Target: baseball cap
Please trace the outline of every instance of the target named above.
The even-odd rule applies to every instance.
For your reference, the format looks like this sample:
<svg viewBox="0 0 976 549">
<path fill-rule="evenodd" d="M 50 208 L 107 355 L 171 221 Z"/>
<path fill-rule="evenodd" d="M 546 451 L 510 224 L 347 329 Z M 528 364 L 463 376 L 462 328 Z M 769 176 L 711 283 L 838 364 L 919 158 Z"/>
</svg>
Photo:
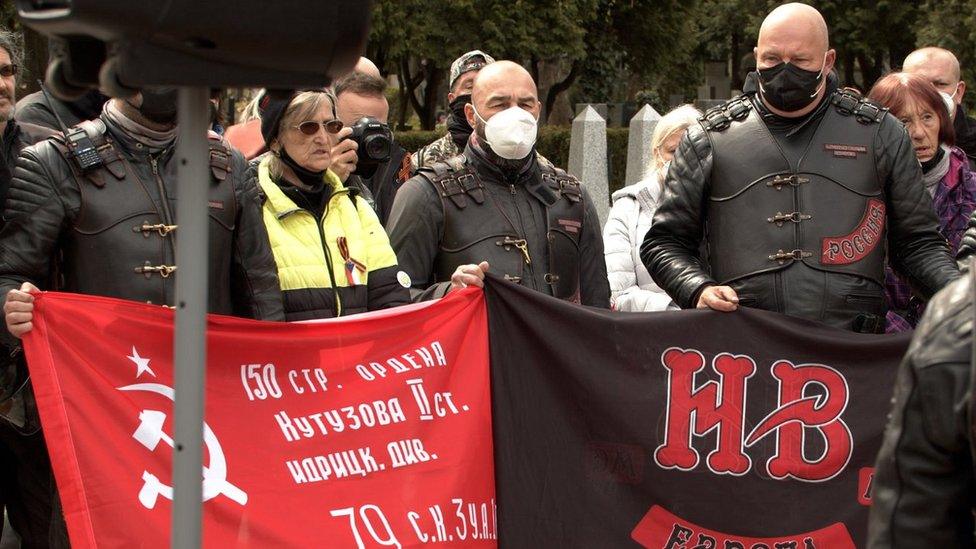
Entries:
<svg viewBox="0 0 976 549">
<path fill-rule="evenodd" d="M 462 74 L 472 71 L 479 70 L 488 64 L 495 62 L 495 59 L 480 50 L 472 50 L 462 55 L 453 62 L 450 69 L 449 89 L 453 89 L 456 81 Z"/>
</svg>

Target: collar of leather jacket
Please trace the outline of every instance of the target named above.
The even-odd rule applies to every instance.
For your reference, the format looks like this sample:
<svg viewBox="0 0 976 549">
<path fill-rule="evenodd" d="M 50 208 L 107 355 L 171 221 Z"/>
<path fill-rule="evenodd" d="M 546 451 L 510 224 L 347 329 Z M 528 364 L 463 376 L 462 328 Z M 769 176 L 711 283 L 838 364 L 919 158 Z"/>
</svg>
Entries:
<svg viewBox="0 0 976 549">
<path fill-rule="evenodd" d="M 554 192 L 543 183 L 537 155 L 534 149 L 521 166 L 514 166 L 510 169 L 500 167 L 492 157 L 492 153 L 483 149 L 476 135 L 473 136 L 464 152 L 467 161 L 477 173 L 483 182 L 506 186 L 522 186 L 531 195 L 547 206 L 554 204 L 558 199 Z"/>
</svg>

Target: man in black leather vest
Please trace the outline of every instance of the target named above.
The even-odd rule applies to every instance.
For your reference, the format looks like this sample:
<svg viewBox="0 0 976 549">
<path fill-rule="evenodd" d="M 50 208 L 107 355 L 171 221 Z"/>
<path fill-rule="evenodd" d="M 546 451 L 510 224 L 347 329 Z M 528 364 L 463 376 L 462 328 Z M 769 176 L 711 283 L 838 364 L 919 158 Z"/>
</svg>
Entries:
<svg viewBox="0 0 976 549">
<path fill-rule="evenodd" d="M 959 275 L 938 225 L 910 140 L 902 124 L 886 111 L 846 90 L 839 90 L 832 72 L 836 52 L 829 48 L 827 27 L 820 13 L 805 4 L 784 4 L 769 14 L 760 31 L 756 53 L 758 72 L 750 75 L 744 95 L 706 113 L 699 126 L 690 128 L 670 166 L 664 196 L 641 248 L 641 257 L 654 279 L 683 308 L 700 307 L 732 312 L 740 305 L 781 312 L 860 332 L 882 332 L 885 324 L 884 269 L 887 260 L 907 279 L 921 296 L 926 299 Z M 707 246 L 707 259 L 698 253 L 703 240 Z"/>
<path fill-rule="evenodd" d="M 38 288 L 112 297 L 166 306 L 175 304 L 175 280 L 179 273 L 174 254 L 180 232 L 176 211 L 176 163 L 173 159 L 177 131 L 175 90 L 147 90 L 133 98 L 109 100 L 100 118 L 84 122 L 68 133 L 67 139 L 54 138 L 25 149 L 18 160 L 3 214 L 6 225 L 0 236 L 0 290 L 6 297 L 4 306 L 8 348 L 16 348 L 17 339 L 32 328 L 33 292 Z M 210 136 L 209 312 L 280 321 L 283 317 L 281 296 L 256 186 L 245 178 L 246 165 L 243 157 L 214 134 Z M 29 411 L 0 408 L 0 422 L 20 420 L 17 428 L 34 438 L 34 450 L 18 453 L 22 490 L 33 490 L 31 523 L 24 527 L 34 546 L 66 546 L 64 525 L 36 419 L 30 412 L 29 384 L 10 401 Z M 96 147 L 95 166 L 85 169 L 66 144 L 75 137 L 88 140 Z M 47 481 L 48 493 L 36 487 Z M 26 435 L 17 446 L 30 444 Z"/>
<path fill-rule="evenodd" d="M 974 375 L 973 360 L 974 286 L 972 273 L 968 273 L 937 294 L 928 305 L 898 372 L 889 422 L 876 463 L 869 523 L 869 548 L 976 547 L 973 495 L 976 488 L 974 445 L 976 426 L 974 422 Z"/>
<path fill-rule="evenodd" d="M 391 241 L 401 267 L 412 279 L 414 299 L 440 298 L 450 289 L 472 284 L 481 285 L 487 265 L 506 279 L 562 299 L 591 306 L 609 307 L 609 290 L 599 223 L 593 205 L 578 180 L 537 157 L 534 147 L 540 105 L 535 84 L 528 72 L 516 63 L 499 61 L 481 69 L 474 84 L 471 103 L 465 109 L 474 130 L 463 154 L 423 169 L 403 185 L 395 199 L 388 227 Z"/>
</svg>

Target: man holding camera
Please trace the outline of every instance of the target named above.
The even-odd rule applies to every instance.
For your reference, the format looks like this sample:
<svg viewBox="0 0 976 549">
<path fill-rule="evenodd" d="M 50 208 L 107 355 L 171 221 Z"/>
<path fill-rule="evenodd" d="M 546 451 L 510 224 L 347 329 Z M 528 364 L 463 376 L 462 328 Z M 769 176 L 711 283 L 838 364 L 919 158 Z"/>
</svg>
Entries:
<svg viewBox="0 0 976 549">
<path fill-rule="evenodd" d="M 480 286 L 488 267 L 513 282 L 574 303 L 608 308 L 610 293 L 599 223 L 593 204 L 578 180 L 539 157 L 534 149 L 540 106 L 536 84 L 524 67 L 509 61 L 500 61 L 484 67 L 473 82 L 472 102 L 464 108 L 467 119 L 474 129 L 463 154 L 421 169 L 397 194 L 389 224 L 390 239 L 403 270 L 412 278 L 414 300 L 440 297 L 453 289 L 471 285 Z"/>
<path fill-rule="evenodd" d="M 396 143 L 388 125 L 389 104 L 385 95 L 386 81 L 372 74 L 357 71 L 339 81 L 333 88 L 337 101 L 337 114 L 344 126 L 353 128 L 349 139 L 357 143 L 357 158 L 354 170 L 346 182 L 346 186 L 359 189 L 363 196 L 376 212 L 382 225 L 386 225 L 396 193 L 409 176 L 411 155 Z"/>
</svg>

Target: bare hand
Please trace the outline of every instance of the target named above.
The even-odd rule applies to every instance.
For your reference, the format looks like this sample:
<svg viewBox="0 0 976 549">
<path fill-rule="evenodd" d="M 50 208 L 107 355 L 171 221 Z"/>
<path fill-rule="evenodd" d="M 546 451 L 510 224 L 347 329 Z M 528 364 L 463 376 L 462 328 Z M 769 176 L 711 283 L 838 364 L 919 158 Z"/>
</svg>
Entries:
<svg viewBox="0 0 976 549">
<path fill-rule="evenodd" d="M 344 183 L 352 172 L 355 171 L 358 157 L 356 152 L 358 147 L 357 142 L 346 138 L 352 134 L 352 127 L 344 127 L 336 136 L 339 140 L 337 144 L 331 148 L 331 164 L 330 168 L 340 179 Z"/>
<path fill-rule="evenodd" d="M 33 312 L 34 306 L 34 297 L 30 292 L 35 292 L 39 291 L 37 287 L 28 282 L 24 282 L 19 290 L 12 290 L 8 292 L 4 306 L 4 310 L 7 328 L 12 335 L 19 339 L 32 329 Z"/>
<path fill-rule="evenodd" d="M 480 287 L 483 288 L 485 275 L 489 268 L 488 262 L 484 261 L 477 265 L 471 264 L 459 266 L 451 277 L 451 286 L 449 291 L 460 289 L 470 286 Z"/>
<path fill-rule="evenodd" d="M 703 291 L 700 296 L 697 304 L 697 308 L 708 308 L 719 311 L 726 312 L 735 311 L 738 307 L 739 299 L 734 289 L 728 286 L 710 286 Z"/>
</svg>

